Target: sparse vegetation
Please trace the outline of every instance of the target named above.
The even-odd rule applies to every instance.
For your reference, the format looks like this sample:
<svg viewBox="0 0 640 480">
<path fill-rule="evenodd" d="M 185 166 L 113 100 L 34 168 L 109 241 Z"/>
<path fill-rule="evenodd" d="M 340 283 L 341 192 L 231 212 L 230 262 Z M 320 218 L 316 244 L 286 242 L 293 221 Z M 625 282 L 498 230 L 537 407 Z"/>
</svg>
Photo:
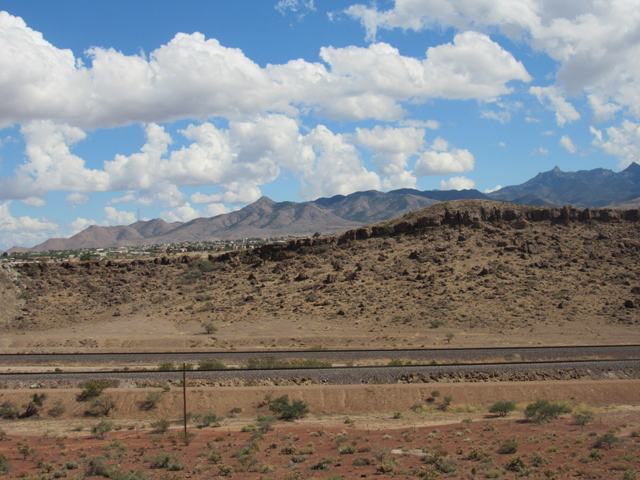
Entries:
<svg viewBox="0 0 640 480">
<path fill-rule="evenodd" d="M 572 409 L 569 405 L 539 399 L 534 402 L 527 405 L 524 412 L 526 418 L 530 419 L 539 424 L 541 424 L 556 419 L 561 415 L 571 413 Z"/>
<path fill-rule="evenodd" d="M 515 403 L 511 401 L 500 401 L 496 402 L 489 407 L 489 412 L 503 417 L 509 414 L 510 412 L 515 411 L 516 407 Z"/>
</svg>

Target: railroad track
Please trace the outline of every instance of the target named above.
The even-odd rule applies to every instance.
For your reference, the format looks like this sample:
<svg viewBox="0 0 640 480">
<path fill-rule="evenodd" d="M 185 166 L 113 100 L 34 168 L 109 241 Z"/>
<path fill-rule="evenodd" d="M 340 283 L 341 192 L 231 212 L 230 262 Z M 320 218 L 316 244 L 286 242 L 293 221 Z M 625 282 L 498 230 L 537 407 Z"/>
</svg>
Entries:
<svg viewBox="0 0 640 480">
<path fill-rule="evenodd" d="M 188 381 L 198 380 L 198 386 L 246 386 L 270 384 L 274 386 L 298 384 L 302 385 L 407 383 L 501 381 L 561 380 L 580 379 L 640 379 L 640 359 L 621 360 L 589 360 L 492 363 L 384 366 L 348 366 L 324 368 L 246 369 L 236 369 L 201 371 L 195 370 L 187 372 Z M 97 380 L 104 379 L 115 380 L 122 386 L 144 386 L 168 384 L 178 384 L 182 378 L 182 371 L 149 371 L 133 370 L 89 371 L 55 372 L 6 373 L 0 374 L 0 385 L 10 388 L 22 388 L 31 386 L 44 387 L 52 386 L 58 388 L 73 387 L 88 379 Z"/>
<path fill-rule="evenodd" d="M 0 368 L 23 366 L 63 367 L 68 366 L 89 366 L 94 365 L 118 367 L 145 366 L 156 366 L 162 363 L 186 363 L 197 364 L 203 360 L 212 359 L 228 365 L 244 365 L 251 359 L 267 357 L 280 361 L 288 361 L 310 359 L 342 365 L 380 362 L 393 360 L 416 363 L 500 363 L 513 361 L 526 362 L 573 360 L 617 360 L 640 359 L 640 345 L 594 345 L 588 346 L 503 347 L 383 350 L 333 350 L 257 351 L 163 352 L 91 353 L 0 354 Z"/>
</svg>

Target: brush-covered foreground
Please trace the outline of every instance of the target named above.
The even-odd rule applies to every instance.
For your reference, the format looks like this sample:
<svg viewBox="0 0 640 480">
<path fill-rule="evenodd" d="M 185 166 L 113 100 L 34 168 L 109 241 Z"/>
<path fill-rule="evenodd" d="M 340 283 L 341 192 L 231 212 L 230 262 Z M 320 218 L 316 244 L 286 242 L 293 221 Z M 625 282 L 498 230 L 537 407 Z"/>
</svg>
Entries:
<svg viewBox="0 0 640 480">
<path fill-rule="evenodd" d="M 385 419 L 356 416 L 295 423 L 271 422 L 263 418 L 219 427 L 191 428 L 185 441 L 182 429 L 174 423 L 168 431 L 151 430 L 148 425 L 111 423 L 118 430 L 91 434 L 72 425 L 64 432 L 46 432 L 36 435 L 13 435 L 8 428 L 0 443 L 0 467 L 4 478 L 47 479 L 63 478 L 162 479 L 166 480 L 224 478 L 269 480 L 384 478 L 420 479 L 455 478 L 475 479 L 498 478 L 564 479 L 568 477 L 635 480 L 640 469 L 640 415 L 638 410 L 620 409 L 601 410 L 587 425 L 578 425 L 573 417 L 566 415 L 553 422 L 542 424 L 527 422 L 518 413 L 503 420 L 487 415 L 450 415 L 435 422 L 422 415 L 411 413 Z"/>
</svg>

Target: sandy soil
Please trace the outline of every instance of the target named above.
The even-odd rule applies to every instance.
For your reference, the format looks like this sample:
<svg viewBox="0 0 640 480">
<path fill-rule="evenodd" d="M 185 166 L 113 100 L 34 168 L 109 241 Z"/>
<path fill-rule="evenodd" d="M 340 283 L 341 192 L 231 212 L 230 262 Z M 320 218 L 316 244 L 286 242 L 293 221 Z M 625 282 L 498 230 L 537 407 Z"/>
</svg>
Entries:
<svg viewBox="0 0 640 480">
<path fill-rule="evenodd" d="M 175 424 L 167 433 L 154 432 L 135 424 L 119 423 L 116 430 L 99 439 L 74 423 L 74 433 L 70 434 L 41 429 L 37 434 L 13 431 L 3 423 L 6 434 L 0 443 L 0 455 L 8 469 L 4 478 L 21 478 L 37 474 L 61 477 L 79 474 L 85 478 L 107 476 L 111 478 L 133 472 L 133 478 L 167 479 L 232 477 L 239 479 L 350 479 L 363 477 L 382 478 L 499 478 L 512 479 L 521 477 L 562 479 L 579 477 L 586 478 L 622 479 L 640 471 L 640 409 L 619 407 L 595 410 L 595 420 L 585 426 L 577 426 L 569 416 L 541 425 L 523 421 L 520 413 L 502 420 L 485 414 L 453 413 L 408 414 L 399 419 L 362 417 L 313 418 L 293 423 L 275 422 L 272 431 L 262 433 L 248 430 L 246 421 L 231 420 L 216 428 L 190 428 L 190 433 L 195 435 L 188 443 L 181 440 L 181 428 Z M 596 448 L 598 439 L 609 438 L 613 442 Z"/>
</svg>

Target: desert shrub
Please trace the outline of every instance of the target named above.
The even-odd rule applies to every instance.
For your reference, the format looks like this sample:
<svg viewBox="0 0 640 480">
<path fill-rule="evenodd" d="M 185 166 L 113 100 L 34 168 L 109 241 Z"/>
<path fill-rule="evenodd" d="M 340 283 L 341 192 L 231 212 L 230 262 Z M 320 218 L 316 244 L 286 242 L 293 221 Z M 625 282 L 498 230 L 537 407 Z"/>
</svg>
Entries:
<svg viewBox="0 0 640 480">
<path fill-rule="evenodd" d="M 11 402 L 7 401 L 0 405 L 0 418 L 9 420 L 13 419 L 17 419 L 19 415 L 19 411 L 17 406 Z"/>
<path fill-rule="evenodd" d="M 169 429 L 170 425 L 170 421 L 166 419 L 160 419 L 156 421 L 151 423 L 151 425 L 153 433 L 164 433 Z"/>
<path fill-rule="evenodd" d="M 500 401 L 496 402 L 489 407 L 489 413 L 496 414 L 500 416 L 506 416 L 509 412 L 515 411 L 516 407 L 515 403 L 511 401 Z"/>
<path fill-rule="evenodd" d="M 79 466 L 77 462 L 72 461 L 68 461 L 64 463 L 64 468 L 68 470 L 73 470 L 78 468 Z"/>
<path fill-rule="evenodd" d="M 221 452 L 215 451 L 211 451 L 208 455 L 208 461 L 213 464 L 219 464 L 223 461 L 223 456 Z"/>
<path fill-rule="evenodd" d="M 497 451 L 498 453 L 503 454 L 513 454 L 517 453 L 518 447 L 518 442 L 514 439 L 508 439 L 501 445 Z"/>
<path fill-rule="evenodd" d="M 594 461 L 599 461 L 603 459 L 603 454 L 598 451 L 599 450 L 593 449 L 592 449 L 589 454 L 582 458 L 582 461 L 586 463 L 590 463 Z"/>
<path fill-rule="evenodd" d="M 273 430 L 273 423 L 275 423 L 276 419 L 275 417 L 268 415 L 258 415 L 257 420 L 257 429 L 262 433 L 266 433 Z"/>
<path fill-rule="evenodd" d="M 506 472 L 502 469 L 490 469 L 485 472 L 485 477 L 491 479 L 499 478 L 501 476 Z"/>
<path fill-rule="evenodd" d="M 235 472 L 234 468 L 232 466 L 221 463 L 217 465 L 218 469 L 218 473 L 220 476 L 224 476 L 231 477 Z"/>
<path fill-rule="evenodd" d="M 116 408 L 116 404 L 111 395 L 104 395 L 93 399 L 92 403 L 90 405 L 91 410 L 89 410 L 89 414 L 96 416 L 109 416 L 110 412 Z"/>
<path fill-rule="evenodd" d="M 160 363 L 157 368 L 160 371 L 171 371 L 176 370 L 176 366 L 171 362 L 162 362 L 164 363 Z"/>
<path fill-rule="evenodd" d="M 309 410 L 305 403 L 299 400 L 290 402 L 288 395 L 287 394 L 270 401 L 268 404 L 270 411 L 278 415 L 280 419 L 289 420 L 293 420 L 301 418 L 305 416 L 309 413 Z"/>
<path fill-rule="evenodd" d="M 291 461 L 294 463 L 302 463 L 306 461 L 307 460 L 307 456 L 305 455 L 292 455 L 291 457 Z"/>
<path fill-rule="evenodd" d="M 213 412 L 209 412 L 205 414 L 188 414 L 188 419 L 194 421 L 198 428 L 204 428 L 210 426 L 216 427 L 220 426 L 220 422 L 225 418 L 219 417 Z"/>
<path fill-rule="evenodd" d="M 318 462 L 310 466 L 311 471 L 312 470 L 327 470 L 329 467 L 330 463 L 333 463 L 328 459 L 323 459 Z"/>
<path fill-rule="evenodd" d="M 355 459 L 354 457 L 353 464 L 355 466 L 366 466 L 370 465 L 371 461 L 368 459 L 364 457 L 356 457 Z"/>
<path fill-rule="evenodd" d="M 18 444 L 17 449 L 19 454 L 23 455 L 23 458 L 26 459 L 29 455 L 33 455 L 35 453 L 35 449 L 26 444 Z"/>
<path fill-rule="evenodd" d="M 402 411 L 395 411 L 394 410 L 392 419 L 401 419 L 402 417 Z"/>
<path fill-rule="evenodd" d="M 248 369 L 267 369 L 290 368 L 327 368 L 332 367 L 332 363 L 328 362 L 324 362 L 313 358 L 297 359 L 288 361 L 284 360 L 280 360 L 271 356 L 263 356 L 258 358 L 249 358 L 245 367 Z"/>
<path fill-rule="evenodd" d="M 104 457 L 92 457 L 87 463 L 86 476 L 90 477 L 94 477 L 96 476 L 108 478 L 112 472 L 112 467 L 108 466 L 105 462 Z"/>
<path fill-rule="evenodd" d="M 196 434 L 193 433 L 189 431 L 186 432 L 181 430 L 181 431 L 177 433 L 177 439 L 179 439 L 185 446 L 189 446 L 191 442 L 196 435 Z"/>
<path fill-rule="evenodd" d="M 200 361 L 197 370 L 203 371 L 210 370 L 226 370 L 227 366 L 223 363 L 215 359 L 205 359 Z"/>
<path fill-rule="evenodd" d="M 207 322 L 209 323 L 205 323 L 203 326 L 207 334 L 212 334 L 217 332 L 219 330 L 218 329 L 213 323 Z"/>
<path fill-rule="evenodd" d="M 524 470 L 527 467 L 521 457 L 517 456 L 519 457 L 514 457 L 508 460 L 506 464 L 505 465 L 505 469 L 509 471 L 515 472 L 519 472 Z"/>
<path fill-rule="evenodd" d="M 145 473 L 141 470 L 137 470 L 139 471 L 124 472 L 112 471 L 109 478 L 112 480 L 145 480 Z"/>
<path fill-rule="evenodd" d="M 106 434 L 113 430 L 113 422 L 105 420 L 101 420 L 99 423 L 91 427 L 91 432 L 99 438 L 102 439 L 104 438 Z"/>
<path fill-rule="evenodd" d="M 55 404 L 49 409 L 47 413 L 51 416 L 55 418 L 59 417 L 65 413 L 66 409 L 66 408 L 62 400 L 57 400 Z"/>
<path fill-rule="evenodd" d="M 105 389 L 115 387 L 119 383 L 118 381 L 102 380 L 88 380 L 78 385 L 82 390 L 80 394 L 75 398 L 79 402 L 83 402 L 100 396 Z"/>
<path fill-rule="evenodd" d="M 153 469 L 166 469 L 170 471 L 178 471 L 184 469 L 184 466 L 180 462 L 177 456 L 166 453 L 160 453 L 151 458 L 149 467 Z"/>
<path fill-rule="evenodd" d="M 637 480 L 636 474 L 631 470 L 626 470 L 623 475 L 622 480 Z"/>
<path fill-rule="evenodd" d="M 294 454 L 298 451 L 297 450 L 295 446 L 291 444 L 287 444 L 281 448 L 280 453 L 282 455 L 290 455 Z"/>
<path fill-rule="evenodd" d="M 572 417 L 574 421 L 577 425 L 584 426 L 590 422 L 594 420 L 595 416 L 593 412 L 588 410 L 583 410 L 572 413 Z"/>
<path fill-rule="evenodd" d="M 614 443 L 620 442 L 620 438 L 615 436 L 613 433 L 609 432 L 609 433 L 597 438 L 592 447 L 596 449 L 601 449 L 606 447 L 607 449 L 611 449 Z"/>
<path fill-rule="evenodd" d="M 391 366 L 403 366 L 404 364 L 404 362 L 400 359 L 393 359 L 389 361 L 388 365 Z"/>
<path fill-rule="evenodd" d="M 467 460 L 480 461 L 488 457 L 489 455 L 481 448 L 475 448 L 471 450 L 469 454 L 466 458 Z"/>
<path fill-rule="evenodd" d="M 24 406 L 25 410 L 18 416 L 21 418 L 28 418 L 39 415 L 40 408 L 42 407 L 44 401 L 47 397 L 46 393 L 40 394 L 36 393 L 31 396 L 29 403 Z"/>
<path fill-rule="evenodd" d="M 538 468 L 542 467 L 550 463 L 550 461 L 537 452 L 532 452 L 529 458 L 529 464 L 531 467 Z"/>
<path fill-rule="evenodd" d="M 149 411 L 155 409 L 160 402 L 161 404 L 162 398 L 162 392 L 149 392 L 144 400 L 140 401 L 138 404 L 139 409 L 145 411 Z"/>
<path fill-rule="evenodd" d="M 12 465 L 8 457 L 7 457 L 3 454 L 0 453 L 0 474 L 8 474 L 11 470 Z"/>
<path fill-rule="evenodd" d="M 431 480 L 436 480 L 440 475 L 440 473 L 436 467 L 432 465 L 425 465 L 427 466 L 422 466 L 415 472 L 415 476 L 422 479 Z"/>
<path fill-rule="evenodd" d="M 353 445 L 345 445 L 339 447 L 338 450 L 339 453 L 344 455 L 345 454 L 352 454 L 356 453 L 356 447 Z"/>
<path fill-rule="evenodd" d="M 397 462 L 393 459 L 388 459 L 379 463 L 376 468 L 376 473 L 382 474 L 393 473 L 397 465 Z"/>
<path fill-rule="evenodd" d="M 572 409 L 567 404 L 563 404 L 540 399 L 534 402 L 529 404 L 525 409 L 524 413 L 527 418 L 532 420 L 539 424 L 541 424 L 556 419 L 563 414 L 571 413 Z"/>
</svg>

